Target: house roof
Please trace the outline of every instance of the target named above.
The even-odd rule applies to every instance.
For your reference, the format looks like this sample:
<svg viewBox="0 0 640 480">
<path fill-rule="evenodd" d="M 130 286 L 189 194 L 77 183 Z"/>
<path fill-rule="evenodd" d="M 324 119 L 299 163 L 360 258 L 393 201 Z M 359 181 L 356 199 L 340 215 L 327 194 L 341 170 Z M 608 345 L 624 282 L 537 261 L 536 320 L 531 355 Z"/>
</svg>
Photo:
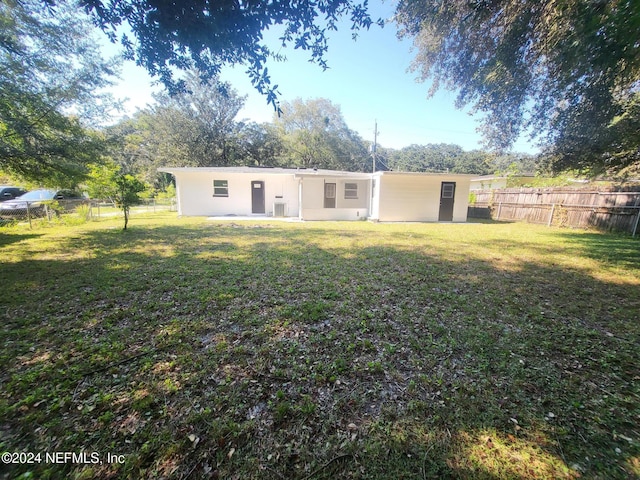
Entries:
<svg viewBox="0 0 640 480">
<path fill-rule="evenodd" d="M 470 179 L 471 178 L 476 177 L 476 175 L 468 174 L 450 173 L 440 172 L 436 173 L 432 172 L 410 172 L 388 171 L 376 171 L 373 175 L 380 176 L 426 176 L 445 177 L 452 178 L 450 177 L 466 178 Z"/>
<path fill-rule="evenodd" d="M 297 177 L 311 177 L 315 176 L 330 177 L 343 177 L 365 179 L 371 178 L 372 173 L 360 172 L 355 172 L 309 168 L 296 168 L 264 167 L 235 166 L 231 167 L 164 167 L 158 168 L 158 171 L 173 174 L 181 172 L 195 172 L 200 173 L 204 172 L 219 173 L 257 173 L 278 175 L 291 174 Z M 372 175 L 383 176 L 391 175 L 396 176 L 432 176 L 469 178 L 476 177 L 476 175 L 447 173 L 411 172 L 381 171 L 377 171 Z"/>
<path fill-rule="evenodd" d="M 228 173 L 232 174 L 237 173 L 256 173 L 276 175 L 282 175 L 287 174 L 299 177 L 308 176 L 328 176 L 358 178 L 368 178 L 369 173 L 355 172 L 309 168 L 296 168 L 264 167 L 234 166 L 232 167 L 164 167 L 158 168 L 159 172 L 169 173 L 190 172 L 195 172 Z"/>
<path fill-rule="evenodd" d="M 508 177 L 504 176 L 488 175 L 484 175 L 482 176 L 478 176 L 474 177 L 471 181 L 481 181 L 498 180 L 505 179 Z"/>
</svg>

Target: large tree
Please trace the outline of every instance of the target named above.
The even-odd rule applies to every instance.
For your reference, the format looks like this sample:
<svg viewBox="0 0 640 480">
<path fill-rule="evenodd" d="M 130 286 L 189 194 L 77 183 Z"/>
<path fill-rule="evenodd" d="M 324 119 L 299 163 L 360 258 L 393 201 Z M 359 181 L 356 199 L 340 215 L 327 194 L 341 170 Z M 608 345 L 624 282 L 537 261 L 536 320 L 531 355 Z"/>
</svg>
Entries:
<svg viewBox="0 0 640 480">
<path fill-rule="evenodd" d="M 414 67 L 423 80 L 432 79 L 431 94 L 441 87 L 458 91 L 457 106 L 471 105 L 474 111 L 485 114 L 481 127 L 489 145 L 501 149 L 509 147 L 521 133 L 528 132 L 545 146 L 556 169 L 572 168 L 622 170 L 640 162 L 640 44 L 637 39 L 640 28 L 640 2 L 633 0 L 571 0 L 551 2 L 543 1 L 489 0 L 401 0 L 397 8 L 397 19 L 402 37 L 413 37 L 417 51 Z"/>
<path fill-rule="evenodd" d="M 386 163 L 391 170 L 418 172 L 447 172 L 465 174 L 485 175 L 490 174 L 528 174 L 536 172 L 539 168 L 536 162 L 536 158 L 527 154 L 506 153 L 498 155 L 492 152 L 480 150 L 465 151 L 457 144 L 440 144 L 410 145 L 399 150 L 389 149 L 383 149 Z"/>
<path fill-rule="evenodd" d="M 224 65 L 246 65 L 248 74 L 255 87 L 266 95 L 269 102 L 276 106 L 277 98 L 277 85 L 272 85 L 265 63 L 270 57 L 279 58 L 280 47 L 290 45 L 310 52 L 311 60 L 326 68 L 327 32 L 336 29 L 340 18 L 349 17 L 353 31 L 368 27 L 373 23 L 367 12 L 367 0 L 360 3 L 349 0 L 289 0 L 255 1 L 219 0 L 214 1 L 192 0 L 108 0 L 79 0 L 80 5 L 109 36 L 115 43 L 119 36 L 128 56 L 147 69 L 151 75 L 159 77 L 171 92 L 181 89 L 184 85 L 174 77 L 175 69 L 195 68 L 204 74 L 205 79 L 217 76 Z M 275 26 L 282 30 L 281 45 L 267 46 L 263 40 L 263 31 Z M 52 6 L 71 0 L 40 0 L 46 4 Z M 130 33 L 123 33 L 118 27 L 127 23 Z"/>
<path fill-rule="evenodd" d="M 463 154 L 463 150 L 460 146 L 452 144 L 429 144 L 427 145 L 410 145 L 399 150 L 394 151 L 389 160 L 389 167 L 395 170 L 403 171 L 426 172 L 444 172 L 452 170 L 455 164 L 456 159 Z"/>
<path fill-rule="evenodd" d="M 201 83 L 196 72 L 190 70 L 186 77 L 186 91 L 172 96 L 164 94 L 157 95 L 155 104 L 148 109 L 151 120 L 151 128 L 162 130 L 166 138 L 157 138 L 157 141 L 169 147 L 184 149 L 184 155 L 178 158 L 164 158 L 165 165 L 176 165 L 176 161 L 183 165 L 204 166 L 227 166 L 235 164 L 240 161 L 237 146 L 240 126 L 236 118 L 245 101 L 245 97 L 238 94 L 229 83 L 221 82 L 215 77 L 205 83 Z M 161 131 L 155 131 L 156 135 Z"/>
<path fill-rule="evenodd" d="M 243 124 L 235 119 L 245 101 L 228 83 L 221 82 L 214 78 L 205 83 L 200 82 L 197 73 L 189 71 L 185 78 L 187 90 L 171 96 L 165 93 L 156 95 L 154 104 L 139 112 L 131 119 L 126 119 L 107 130 L 113 141 L 112 157 L 128 172 L 134 172 L 150 183 L 154 183 L 158 175 L 157 167 L 164 166 L 227 166 L 245 163 L 241 141 Z"/>
<path fill-rule="evenodd" d="M 283 156 L 284 163 L 293 166 L 364 171 L 369 156 L 366 146 L 358 134 L 348 127 L 339 107 L 326 99 L 320 98 L 307 100 L 298 99 L 283 103 L 281 115 L 274 116 L 274 122 L 284 145 L 285 152 Z"/>
<path fill-rule="evenodd" d="M 239 142 L 238 147 L 244 160 L 244 165 L 267 166 L 279 166 L 282 158 L 284 146 L 283 139 L 279 136 L 277 127 L 272 123 L 264 123 L 260 124 L 253 122 L 247 122 L 242 125 L 238 139 Z"/>
<path fill-rule="evenodd" d="M 106 115 L 114 104 L 110 96 L 95 93 L 107 85 L 116 72 L 114 62 L 102 60 L 91 34 L 93 27 L 85 18 L 79 18 L 69 9 L 60 9 L 55 17 L 43 10 L 40 2 L 33 0 L 5 0 L 0 3 L 0 170 L 44 184 L 63 185 L 84 172 L 83 166 L 100 155 L 102 147 L 101 138 L 89 128 Z"/>
</svg>

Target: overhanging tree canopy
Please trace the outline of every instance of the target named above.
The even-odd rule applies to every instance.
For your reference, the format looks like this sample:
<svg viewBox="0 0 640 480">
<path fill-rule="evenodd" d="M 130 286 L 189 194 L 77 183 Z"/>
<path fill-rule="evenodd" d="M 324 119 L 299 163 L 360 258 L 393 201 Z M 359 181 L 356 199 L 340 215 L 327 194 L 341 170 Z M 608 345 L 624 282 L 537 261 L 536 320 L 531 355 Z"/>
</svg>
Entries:
<svg viewBox="0 0 640 480">
<path fill-rule="evenodd" d="M 326 68 L 327 32 L 335 29 L 340 18 L 348 17 L 354 31 L 371 26 L 373 22 L 367 12 L 367 2 L 355 3 L 349 0 L 284 0 L 260 1 L 217 0 L 210 2 L 199 0 L 123 0 L 117 1 L 79 0 L 79 4 L 110 37 L 114 41 L 120 40 L 129 57 L 147 69 L 152 76 L 158 76 L 171 92 L 182 89 L 184 85 L 173 77 L 173 69 L 195 68 L 204 74 L 206 79 L 216 76 L 223 65 L 247 65 L 247 71 L 253 84 L 273 105 L 277 105 L 277 85 L 271 85 L 265 62 L 271 56 L 278 57 L 263 41 L 263 31 L 275 25 L 282 25 L 284 29 L 281 39 L 283 46 L 289 45 L 310 51 L 311 60 Z M 128 24 L 134 40 L 117 29 L 123 24 Z M 69 0 L 41 0 L 51 7 Z"/>
<path fill-rule="evenodd" d="M 614 0 L 545 2 L 508 0 L 485 1 L 449 0 L 402 0 L 396 11 L 401 36 L 414 37 L 417 54 L 414 65 L 422 80 L 432 79 L 431 95 L 440 87 L 458 91 L 457 106 L 471 105 L 475 111 L 486 114 L 482 126 L 488 144 L 499 149 L 508 148 L 522 132 L 527 130 L 542 143 L 553 159 L 555 168 L 595 168 L 619 171 L 640 163 L 640 50 L 640 2 L 633 0 Z"/>
<path fill-rule="evenodd" d="M 94 160 L 101 153 L 102 145 L 99 136 L 87 129 L 93 120 L 105 118 L 105 112 L 115 105 L 109 94 L 98 93 L 101 88 L 108 86 L 116 71 L 116 64 L 102 59 L 91 36 L 94 27 L 84 18 L 79 19 L 71 9 L 60 9 L 54 18 L 43 10 L 39 0 L 5 0 L 0 3 L 0 169 L 8 173 L 56 186 L 66 185 L 70 178 L 84 173 L 83 165 Z"/>
</svg>

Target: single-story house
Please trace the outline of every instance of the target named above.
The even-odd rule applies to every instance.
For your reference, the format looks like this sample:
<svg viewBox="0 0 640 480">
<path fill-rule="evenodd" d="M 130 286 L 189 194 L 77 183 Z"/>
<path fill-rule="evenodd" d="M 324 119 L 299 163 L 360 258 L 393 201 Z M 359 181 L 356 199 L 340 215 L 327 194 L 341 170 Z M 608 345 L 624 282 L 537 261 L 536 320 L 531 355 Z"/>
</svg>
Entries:
<svg viewBox="0 0 640 480">
<path fill-rule="evenodd" d="M 485 176 L 476 177 L 471 180 L 470 190 L 483 190 L 500 189 L 507 188 L 507 182 L 508 178 L 506 176 L 484 175 Z"/>
<path fill-rule="evenodd" d="M 467 217 L 469 186 L 472 175 L 387 172 L 363 173 L 316 169 L 256 167 L 164 167 L 158 171 L 172 174 L 176 181 L 178 214 L 186 216 L 259 216 L 292 217 L 302 220 L 349 220 L 368 219 L 380 221 L 444 221 L 465 222 Z"/>
</svg>

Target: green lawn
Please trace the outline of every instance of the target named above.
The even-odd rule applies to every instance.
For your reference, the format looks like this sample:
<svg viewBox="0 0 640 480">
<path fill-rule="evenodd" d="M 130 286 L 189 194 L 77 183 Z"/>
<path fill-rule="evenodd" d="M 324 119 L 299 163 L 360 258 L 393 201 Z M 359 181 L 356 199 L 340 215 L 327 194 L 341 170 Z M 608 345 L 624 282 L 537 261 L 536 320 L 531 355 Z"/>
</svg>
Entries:
<svg viewBox="0 0 640 480">
<path fill-rule="evenodd" d="M 5 478 L 177 478 L 271 479 L 588 478 L 640 478 L 640 241 L 628 237 L 513 223 L 417 224 L 240 222 L 177 218 L 173 213 L 138 215 L 125 233 L 118 218 L 73 226 L 0 229 L 2 268 L 0 376 L 0 451 L 41 453 L 32 464 L 0 465 Z M 85 451 L 87 458 L 53 457 L 45 453 Z"/>
</svg>

